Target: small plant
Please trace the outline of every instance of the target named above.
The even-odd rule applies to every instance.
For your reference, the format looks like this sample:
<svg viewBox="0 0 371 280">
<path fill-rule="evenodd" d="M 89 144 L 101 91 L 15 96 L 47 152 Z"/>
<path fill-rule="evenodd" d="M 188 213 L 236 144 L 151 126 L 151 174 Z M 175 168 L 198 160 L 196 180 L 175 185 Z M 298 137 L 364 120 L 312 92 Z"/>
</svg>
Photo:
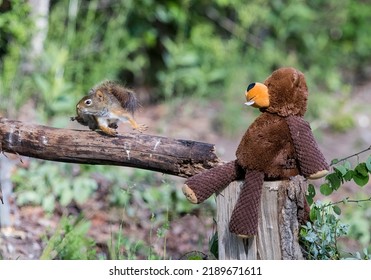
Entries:
<svg viewBox="0 0 371 280">
<path fill-rule="evenodd" d="M 85 172 L 79 174 L 79 166 L 65 163 L 53 163 L 35 161 L 31 161 L 29 166 L 27 169 L 19 168 L 12 179 L 16 186 L 16 197 L 18 205 L 25 205 L 27 204 L 40 205 L 49 213 L 53 211 L 57 200 L 62 206 L 66 206 L 73 201 L 80 203 L 85 202 L 93 193 L 97 189 L 97 185 L 96 181 L 89 177 L 89 173 Z"/>
<path fill-rule="evenodd" d="M 340 258 L 339 249 L 337 243 L 337 238 L 346 235 L 348 232 L 348 225 L 341 223 L 338 217 L 340 211 L 339 207 L 330 203 L 328 204 L 324 204 L 317 202 L 311 207 L 310 216 L 311 222 L 307 222 L 301 229 L 300 234 L 301 241 L 304 246 L 307 259 L 327 260 L 325 259 L 335 260 Z"/>
<path fill-rule="evenodd" d="M 90 222 L 87 221 L 81 218 L 62 217 L 54 233 L 51 237 L 44 240 L 47 245 L 44 249 L 40 258 L 44 260 L 48 259 L 71 260 L 91 260 L 96 258 L 95 241 L 91 238 L 86 236 L 90 227 Z"/>
<path fill-rule="evenodd" d="M 340 222 L 339 217 L 341 213 L 341 208 L 337 205 L 341 204 L 367 202 L 371 201 L 371 197 L 357 200 L 346 198 L 337 202 L 328 203 L 314 202 L 313 200 L 316 193 L 314 185 L 310 184 L 308 187 L 307 200 L 311 206 L 310 215 L 310 221 L 303 225 L 300 231 L 300 240 L 308 259 L 342 259 L 339 249 L 337 239 L 348 234 L 350 230 L 350 226 Z M 331 162 L 331 166 L 335 165 L 332 172 L 325 177 L 325 181 L 320 187 L 320 191 L 322 195 L 328 196 L 339 189 L 344 183 L 353 180 L 358 186 L 363 187 L 368 183 L 371 170 L 371 156 L 369 156 L 365 162 L 360 162 L 353 169 L 348 159 L 370 150 L 371 150 L 371 146 L 360 152 L 340 160 L 336 159 Z M 370 256 L 365 248 L 364 258 L 366 259 Z M 356 253 L 355 258 L 361 258 L 361 253 Z"/>
<path fill-rule="evenodd" d="M 141 240 L 133 242 L 131 239 L 124 235 L 122 228 L 122 224 L 121 223 L 119 230 L 116 234 L 112 234 L 111 239 L 108 245 L 109 255 L 110 260 L 133 260 L 137 259 L 138 254 L 142 254 L 146 250 L 146 246 L 145 242 Z"/>
</svg>

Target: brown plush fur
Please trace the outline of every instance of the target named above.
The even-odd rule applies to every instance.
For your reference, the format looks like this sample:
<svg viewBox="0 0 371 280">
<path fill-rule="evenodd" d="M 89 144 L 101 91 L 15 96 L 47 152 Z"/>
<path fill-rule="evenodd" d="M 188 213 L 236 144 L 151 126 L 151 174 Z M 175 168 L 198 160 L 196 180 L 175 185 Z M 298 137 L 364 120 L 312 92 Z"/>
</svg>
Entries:
<svg viewBox="0 0 371 280">
<path fill-rule="evenodd" d="M 264 83 L 268 88 L 270 102 L 270 106 L 265 109 L 261 109 L 262 113 L 247 130 L 240 143 L 236 152 L 237 161 L 244 169 L 262 171 L 265 175 L 267 179 L 286 179 L 299 174 L 299 169 L 294 146 L 289 128 L 286 121 L 285 117 L 294 115 L 299 116 L 303 116 L 306 110 L 308 94 L 304 76 L 301 72 L 293 68 L 282 68 L 275 71 L 266 79 Z"/>
<path fill-rule="evenodd" d="M 267 179 L 287 179 L 292 176 L 297 176 L 299 172 L 296 160 L 296 156 L 289 129 L 284 117 L 277 115 L 265 112 L 260 115 L 248 129 L 242 139 L 237 149 L 236 154 L 238 164 L 244 169 L 260 171 L 264 173 Z"/>
<path fill-rule="evenodd" d="M 265 80 L 264 84 L 268 87 L 270 104 L 267 109 L 261 109 L 265 111 L 285 117 L 291 115 L 305 116 L 304 115 L 306 111 L 308 94 L 307 87 L 303 73 L 302 73 L 294 68 L 289 67 L 287 68 L 281 68 L 275 71 Z"/>
<path fill-rule="evenodd" d="M 264 82 L 268 89 L 269 99 L 269 107 L 260 109 L 262 113 L 250 126 L 243 137 L 236 151 L 236 161 L 211 169 L 188 179 L 185 183 L 183 191 L 188 198 L 195 203 L 201 203 L 213 193 L 225 188 L 232 180 L 245 176 L 245 180 L 243 188 L 230 220 L 230 231 L 242 236 L 249 236 L 257 234 L 257 224 L 259 216 L 261 191 L 263 179 L 272 179 L 283 180 L 299 174 L 308 177 L 320 174 L 325 174 L 329 167 L 325 160 L 316 143 L 309 125 L 303 118 L 306 111 L 308 93 L 304 75 L 299 71 L 293 68 L 280 68 L 272 73 Z"/>
</svg>

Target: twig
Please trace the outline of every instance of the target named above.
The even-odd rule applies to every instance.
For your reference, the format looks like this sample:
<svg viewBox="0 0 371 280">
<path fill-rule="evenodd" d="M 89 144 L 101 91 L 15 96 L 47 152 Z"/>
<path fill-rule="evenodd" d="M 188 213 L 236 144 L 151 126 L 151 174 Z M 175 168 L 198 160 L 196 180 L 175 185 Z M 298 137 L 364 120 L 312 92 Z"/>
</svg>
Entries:
<svg viewBox="0 0 371 280">
<path fill-rule="evenodd" d="M 371 144 L 369 147 L 359 152 L 352 155 L 351 155 L 339 160 L 335 160 L 329 165 L 332 166 L 339 163 L 340 162 L 344 161 L 355 156 L 357 156 L 367 151 L 371 150 Z"/>
<path fill-rule="evenodd" d="M 0 184 L 0 198 L 1 204 L 4 204 L 2 191 L 1 182 Z"/>
<path fill-rule="evenodd" d="M 371 195 L 369 198 L 357 200 L 351 199 L 348 198 L 350 197 L 347 197 L 344 199 L 340 201 L 334 202 L 332 202 L 322 207 L 328 207 L 338 204 L 342 203 L 344 204 L 349 202 L 350 203 L 356 203 L 367 202 L 371 201 Z"/>
</svg>

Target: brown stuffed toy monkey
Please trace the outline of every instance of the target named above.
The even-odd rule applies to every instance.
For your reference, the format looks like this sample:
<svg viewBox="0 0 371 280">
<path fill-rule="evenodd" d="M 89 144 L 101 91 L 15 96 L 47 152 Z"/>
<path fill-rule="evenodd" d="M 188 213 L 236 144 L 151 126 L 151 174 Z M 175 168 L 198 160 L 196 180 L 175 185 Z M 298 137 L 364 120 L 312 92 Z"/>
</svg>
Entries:
<svg viewBox="0 0 371 280">
<path fill-rule="evenodd" d="M 303 118 L 307 105 L 308 91 L 304 76 L 301 72 L 293 68 L 280 68 L 272 73 L 263 83 L 251 83 L 246 90 L 246 104 L 260 109 L 261 114 L 248 128 L 239 145 L 236 152 L 236 160 L 224 164 L 205 171 L 186 180 L 182 190 L 188 200 L 194 203 L 201 203 L 213 194 L 222 190 L 234 180 L 244 179 L 244 183 L 237 202 L 232 213 L 228 229 L 241 237 L 250 237 L 257 234 L 258 222 L 262 188 L 264 179 L 271 180 L 286 180 L 293 176 L 300 175 L 310 179 L 316 179 L 325 176 L 328 172 L 329 166 L 318 147 L 308 123 Z"/>
</svg>

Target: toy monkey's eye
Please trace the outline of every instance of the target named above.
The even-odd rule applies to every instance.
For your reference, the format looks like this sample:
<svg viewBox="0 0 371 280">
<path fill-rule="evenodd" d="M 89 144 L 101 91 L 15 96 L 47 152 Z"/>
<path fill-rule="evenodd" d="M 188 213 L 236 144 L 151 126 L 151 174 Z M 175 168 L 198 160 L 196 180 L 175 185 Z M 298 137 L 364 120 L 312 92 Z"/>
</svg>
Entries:
<svg viewBox="0 0 371 280">
<path fill-rule="evenodd" d="M 255 85 L 255 83 L 250 83 L 252 84 L 249 84 L 246 90 L 247 91 L 251 90 Z"/>
<path fill-rule="evenodd" d="M 90 106 L 92 104 L 92 100 L 91 99 L 87 99 L 84 103 L 88 106 Z"/>
</svg>

